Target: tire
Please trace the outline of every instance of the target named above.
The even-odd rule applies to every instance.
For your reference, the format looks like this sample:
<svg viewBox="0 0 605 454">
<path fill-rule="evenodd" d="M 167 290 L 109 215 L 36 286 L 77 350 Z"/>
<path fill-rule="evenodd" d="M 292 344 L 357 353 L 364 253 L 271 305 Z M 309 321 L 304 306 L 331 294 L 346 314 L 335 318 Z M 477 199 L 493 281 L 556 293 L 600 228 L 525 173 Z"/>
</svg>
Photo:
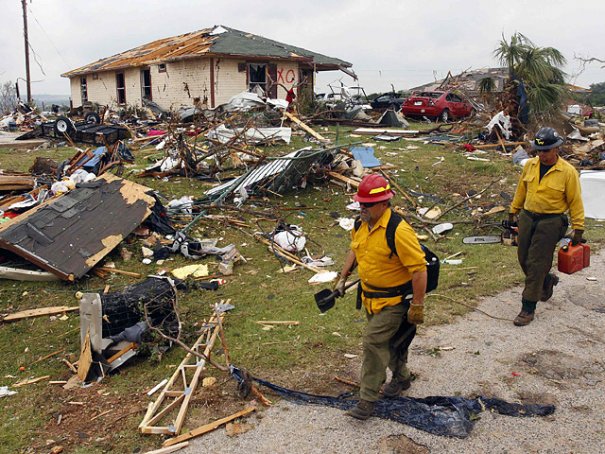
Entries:
<svg viewBox="0 0 605 454">
<path fill-rule="evenodd" d="M 69 136 L 73 135 L 76 129 L 72 121 L 67 117 L 63 116 L 59 116 L 55 121 L 53 128 L 55 133 L 57 137 L 64 137 L 65 134 Z"/>
<path fill-rule="evenodd" d="M 86 123 L 100 124 L 101 123 L 101 119 L 98 113 L 94 112 L 89 112 L 84 115 L 84 119 Z"/>
<path fill-rule="evenodd" d="M 450 121 L 451 119 L 451 114 L 449 110 L 449 109 L 445 108 L 439 116 L 440 121 L 444 123 L 446 123 Z"/>
</svg>

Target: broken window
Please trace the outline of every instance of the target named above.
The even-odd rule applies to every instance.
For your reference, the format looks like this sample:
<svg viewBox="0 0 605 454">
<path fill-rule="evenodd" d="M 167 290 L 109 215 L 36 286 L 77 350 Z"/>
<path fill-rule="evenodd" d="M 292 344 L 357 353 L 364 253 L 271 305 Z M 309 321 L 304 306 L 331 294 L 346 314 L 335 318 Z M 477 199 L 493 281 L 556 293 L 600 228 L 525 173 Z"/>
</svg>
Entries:
<svg viewBox="0 0 605 454">
<path fill-rule="evenodd" d="M 148 100 L 152 100 L 151 74 L 150 69 L 142 69 L 141 72 L 141 82 L 142 98 Z"/>
<path fill-rule="evenodd" d="M 82 103 L 86 102 L 88 101 L 87 90 L 87 81 L 86 77 L 81 77 L 80 80 L 81 95 L 81 99 Z"/>
<path fill-rule="evenodd" d="M 166 64 L 163 63 L 158 65 L 158 72 L 161 73 L 166 72 Z"/>
<path fill-rule="evenodd" d="M 117 99 L 118 104 L 126 104 L 126 95 L 125 78 L 124 73 L 117 73 L 116 76 Z"/>
<path fill-rule="evenodd" d="M 250 63 L 248 66 L 249 91 L 256 91 L 260 88 L 262 90 L 263 94 L 266 93 L 267 79 L 266 73 L 267 65 L 263 64 Z"/>
</svg>

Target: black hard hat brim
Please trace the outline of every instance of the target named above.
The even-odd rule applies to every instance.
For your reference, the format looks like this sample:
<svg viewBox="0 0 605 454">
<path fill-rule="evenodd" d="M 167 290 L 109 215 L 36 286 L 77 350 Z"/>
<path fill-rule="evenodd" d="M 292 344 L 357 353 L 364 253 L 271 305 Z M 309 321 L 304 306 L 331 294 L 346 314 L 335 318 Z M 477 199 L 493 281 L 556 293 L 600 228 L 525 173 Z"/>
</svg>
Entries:
<svg viewBox="0 0 605 454">
<path fill-rule="evenodd" d="M 560 138 L 553 144 L 547 145 L 543 145 L 541 146 L 534 143 L 532 143 L 532 149 L 537 151 L 544 150 L 549 150 L 558 147 L 564 143 L 564 139 Z"/>
</svg>

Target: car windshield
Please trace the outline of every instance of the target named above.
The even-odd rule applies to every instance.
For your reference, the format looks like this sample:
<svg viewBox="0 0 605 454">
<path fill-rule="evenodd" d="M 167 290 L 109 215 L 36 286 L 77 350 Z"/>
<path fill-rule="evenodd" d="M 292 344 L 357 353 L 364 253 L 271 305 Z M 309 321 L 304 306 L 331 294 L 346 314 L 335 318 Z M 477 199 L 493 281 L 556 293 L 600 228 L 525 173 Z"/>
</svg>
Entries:
<svg viewBox="0 0 605 454">
<path fill-rule="evenodd" d="M 415 96 L 421 97 L 438 98 L 444 93 L 442 92 L 422 92 Z"/>
</svg>

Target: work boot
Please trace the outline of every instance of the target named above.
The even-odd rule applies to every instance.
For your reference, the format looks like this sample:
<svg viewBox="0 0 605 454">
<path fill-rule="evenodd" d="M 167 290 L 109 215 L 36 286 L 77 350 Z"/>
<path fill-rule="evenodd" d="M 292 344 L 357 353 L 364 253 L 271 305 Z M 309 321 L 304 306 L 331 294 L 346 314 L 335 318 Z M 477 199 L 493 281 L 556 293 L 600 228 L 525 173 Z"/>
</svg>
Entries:
<svg viewBox="0 0 605 454">
<path fill-rule="evenodd" d="M 523 310 L 517 315 L 513 322 L 515 326 L 525 326 L 531 323 L 531 322 L 534 318 L 534 313 L 532 312 L 527 312 Z"/>
<path fill-rule="evenodd" d="M 559 282 L 559 277 L 552 273 L 548 273 L 544 281 L 542 295 L 539 301 L 548 301 L 552 296 L 554 288 Z"/>
<path fill-rule="evenodd" d="M 395 398 L 399 396 L 401 392 L 410 388 L 411 384 L 411 378 L 403 379 L 399 377 L 397 378 L 393 378 L 385 385 L 383 389 L 383 393 L 384 397 L 389 398 Z"/>
<path fill-rule="evenodd" d="M 346 415 L 350 416 L 354 418 L 362 420 L 366 420 L 372 415 L 374 411 L 375 403 L 361 399 L 360 399 L 357 405 L 351 409 L 346 412 Z"/>
</svg>

